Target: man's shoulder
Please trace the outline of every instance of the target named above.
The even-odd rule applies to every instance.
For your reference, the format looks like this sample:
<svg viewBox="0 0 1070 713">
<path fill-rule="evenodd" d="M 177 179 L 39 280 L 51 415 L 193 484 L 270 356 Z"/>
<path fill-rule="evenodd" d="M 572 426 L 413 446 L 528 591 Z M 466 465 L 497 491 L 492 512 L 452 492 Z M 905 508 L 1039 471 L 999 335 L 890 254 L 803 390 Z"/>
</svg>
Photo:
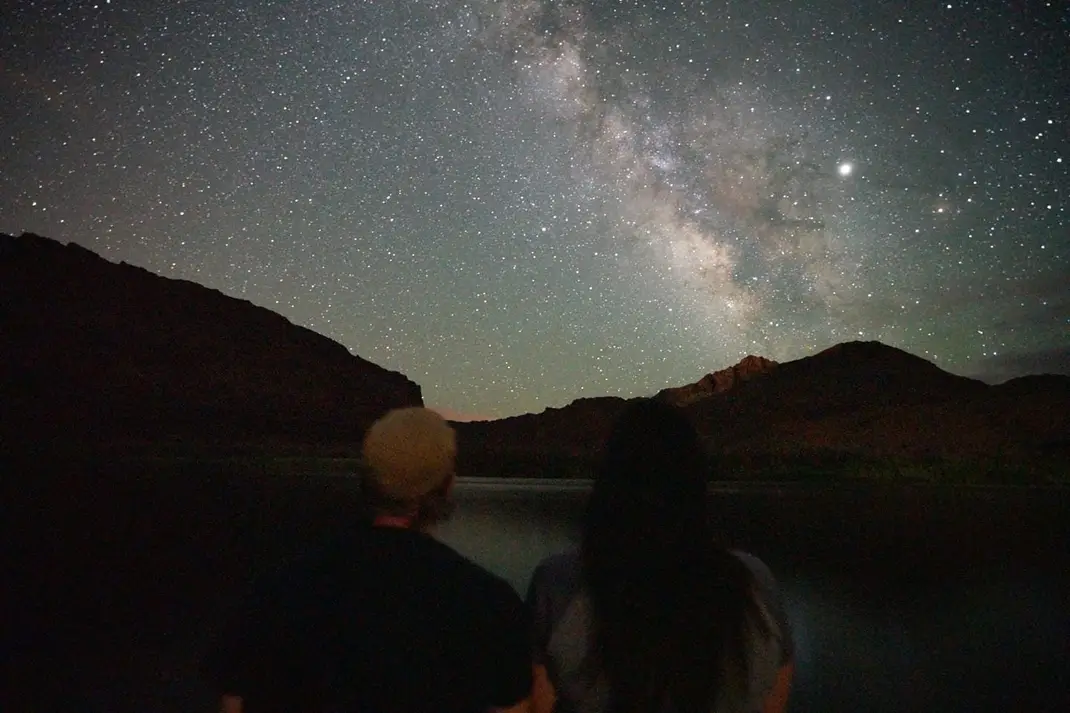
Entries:
<svg viewBox="0 0 1070 713">
<path fill-rule="evenodd" d="M 454 575 L 460 579 L 467 580 L 468 585 L 480 588 L 486 595 L 517 604 L 521 603 L 519 595 L 511 584 L 503 578 L 458 552 L 444 543 L 438 542 L 443 560 L 451 563 L 454 569 Z"/>
<path fill-rule="evenodd" d="M 341 591 L 391 589 L 399 583 L 420 584 L 418 588 L 426 594 L 433 592 L 450 592 L 456 587 L 463 587 L 468 595 L 479 594 L 500 598 L 519 598 L 514 589 L 504 580 L 428 534 L 406 529 L 369 527 L 364 529 L 348 530 L 306 553 L 291 560 L 262 580 L 261 590 L 305 597 L 329 597 Z"/>
<path fill-rule="evenodd" d="M 392 550 L 391 554 L 400 558 L 394 562 L 405 567 L 419 569 L 410 574 L 424 581 L 426 585 L 440 596 L 461 596 L 468 603 L 478 599 L 482 605 L 496 605 L 500 607 L 519 607 L 522 603 L 518 593 L 506 580 L 460 553 L 447 544 L 427 534 L 414 534 L 384 533 L 383 537 L 387 542 L 387 547 Z"/>
</svg>

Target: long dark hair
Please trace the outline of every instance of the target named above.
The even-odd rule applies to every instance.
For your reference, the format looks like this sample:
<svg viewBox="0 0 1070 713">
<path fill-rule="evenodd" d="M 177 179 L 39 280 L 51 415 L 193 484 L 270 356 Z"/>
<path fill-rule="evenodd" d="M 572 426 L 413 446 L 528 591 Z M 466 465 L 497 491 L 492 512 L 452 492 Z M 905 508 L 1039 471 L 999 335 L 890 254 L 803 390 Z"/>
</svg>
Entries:
<svg viewBox="0 0 1070 713">
<path fill-rule="evenodd" d="M 678 713 L 710 713 L 727 686 L 747 684 L 746 641 L 748 622 L 764 628 L 753 597 L 751 573 L 741 561 L 713 540 L 706 496 L 708 462 L 694 427 L 678 409 L 654 400 L 642 400 L 629 405 L 613 428 L 587 508 L 582 533 L 583 574 L 593 608 L 593 652 L 609 685 L 613 713 L 651 713 L 670 707 Z"/>
</svg>

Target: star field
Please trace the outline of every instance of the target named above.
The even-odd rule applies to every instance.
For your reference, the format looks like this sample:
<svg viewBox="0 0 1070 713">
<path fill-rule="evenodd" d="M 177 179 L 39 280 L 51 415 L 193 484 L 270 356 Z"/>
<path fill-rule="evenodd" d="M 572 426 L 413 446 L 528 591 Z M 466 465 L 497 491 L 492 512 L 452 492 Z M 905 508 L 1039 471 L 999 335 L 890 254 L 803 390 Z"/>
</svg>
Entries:
<svg viewBox="0 0 1070 713">
<path fill-rule="evenodd" d="M 849 339 L 875 339 L 921 355 L 956 373 L 1004 378 L 1031 370 L 1070 370 L 1070 9 L 1063 3 L 857 2 L 547 2 L 536 0 L 139 3 L 100 0 L 95 3 L 20 2 L 0 26 L 5 55 L 0 64 L 0 231 L 36 232 L 266 306 L 421 384 L 428 405 L 494 418 L 561 405 L 581 396 L 646 394 L 696 380 L 751 353 L 786 361 Z"/>
</svg>

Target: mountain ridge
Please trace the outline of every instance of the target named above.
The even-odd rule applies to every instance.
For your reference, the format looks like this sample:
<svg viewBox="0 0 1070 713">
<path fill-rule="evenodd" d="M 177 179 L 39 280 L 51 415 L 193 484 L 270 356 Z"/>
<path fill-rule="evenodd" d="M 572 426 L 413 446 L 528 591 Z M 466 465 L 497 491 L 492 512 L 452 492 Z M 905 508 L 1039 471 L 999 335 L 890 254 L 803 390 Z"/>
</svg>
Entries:
<svg viewBox="0 0 1070 713">
<path fill-rule="evenodd" d="M 947 372 L 931 362 L 903 350 L 874 341 L 843 342 L 799 359 L 778 362 L 750 355 L 734 365 L 708 374 L 690 384 L 663 389 L 653 396 L 677 405 L 689 414 L 714 457 L 743 464 L 744 470 L 766 468 L 771 463 L 859 460 L 925 463 L 942 460 L 1016 466 L 1070 452 L 1070 377 L 1059 375 L 1027 375 L 996 386 Z M 464 442 L 470 443 L 474 468 L 480 470 L 563 468 L 567 474 L 594 466 L 614 419 L 632 399 L 607 398 L 578 400 L 560 408 L 494 421 L 455 424 Z"/>
</svg>

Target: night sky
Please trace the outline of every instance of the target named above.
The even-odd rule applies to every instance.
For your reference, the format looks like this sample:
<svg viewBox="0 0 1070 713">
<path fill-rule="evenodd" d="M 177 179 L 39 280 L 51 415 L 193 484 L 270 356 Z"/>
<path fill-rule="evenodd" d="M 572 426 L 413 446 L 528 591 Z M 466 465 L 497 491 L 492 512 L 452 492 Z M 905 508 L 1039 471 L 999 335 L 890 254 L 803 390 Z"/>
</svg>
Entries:
<svg viewBox="0 0 1070 713">
<path fill-rule="evenodd" d="M 417 382 L 428 404 L 471 415 L 503 416 L 561 405 L 581 396 L 646 394 L 693 381 L 750 353 L 787 361 L 849 339 L 876 339 L 930 359 L 952 372 L 1000 379 L 1026 371 L 1070 369 L 1070 3 L 1054 2 L 859 2 L 855 0 L 684 2 L 397 1 L 207 2 L 20 2 L 0 23 L 0 232 L 35 232 L 266 306 Z"/>
</svg>

